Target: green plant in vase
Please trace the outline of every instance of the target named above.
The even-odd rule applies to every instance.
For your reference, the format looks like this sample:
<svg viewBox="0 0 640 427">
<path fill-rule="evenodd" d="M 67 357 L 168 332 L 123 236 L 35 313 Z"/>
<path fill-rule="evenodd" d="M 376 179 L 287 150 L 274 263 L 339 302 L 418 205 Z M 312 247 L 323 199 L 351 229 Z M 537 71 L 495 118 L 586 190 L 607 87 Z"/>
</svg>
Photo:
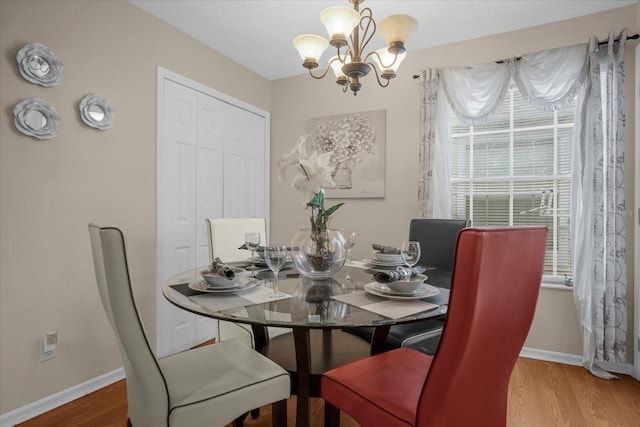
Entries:
<svg viewBox="0 0 640 427">
<path fill-rule="evenodd" d="M 294 262 L 300 271 L 310 277 L 320 277 L 329 276 L 341 268 L 344 261 L 344 239 L 339 233 L 331 231 L 329 227 L 331 215 L 344 204 L 340 203 L 325 209 L 325 188 L 334 188 L 335 184 L 331 175 L 335 167 L 331 162 L 331 153 L 320 153 L 309 139 L 309 135 L 303 135 L 292 151 L 284 155 L 278 162 L 281 181 L 285 176 L 287 171 L 291 168 L 295 170 L 295 174 L 291 180 L 292 186 L 302 193 L 306 208 L 311 209 L 310 226 L 307 238 L 299 232 L 295 235 L 292 244 Z M 340 265 L 335 269 L 335 264 L 340 261 Z"/>
<path fill-rule="evenodd" d="M 311 224 L 311 238 L 315 243 L 316 253 L 308 255 L 310 264 L 317 270 L 327 269 L 328 265 L 333 263 L 335 253 L 331 249 L 329 243 L 329 223 L 332 215 L 343 203 L 337 204 L 327 209 L 324 206 L 324 200 L 325 198 L 324 189 L 320 189 L 320 191 L 307 203 L 307 207 L 311 207 L 312 213 L 310 220 Z"/>
</svg>

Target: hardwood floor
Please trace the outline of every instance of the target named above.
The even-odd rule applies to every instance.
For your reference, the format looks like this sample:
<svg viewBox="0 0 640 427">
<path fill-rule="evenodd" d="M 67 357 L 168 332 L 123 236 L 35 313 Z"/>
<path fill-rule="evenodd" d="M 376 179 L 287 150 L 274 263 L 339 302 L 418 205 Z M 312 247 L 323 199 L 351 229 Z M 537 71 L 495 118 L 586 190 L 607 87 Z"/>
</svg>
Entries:
<svg viewBox="0 0 640 427">
<path fill-rule="evenodd" d="M 580 367 L 520 358 L 517 363 L 510 381 L 507 427 L 540 427 L 563 426 L 590 427 L 634 427 L 640 425 L 640 382 L 628 376 L 621 376 L 620 380 L 610 381 L 599 379 Z M 123 380 L 109 386 L 19 425 L 19 427 L 49 427 L 53 426 L 76 427 L 126 427 L 126 386 Z M 268 406 L 261 409 L 261 416 L 254 420 L 249 417 L 245 422 L 245 427 L 269 427 L 271 410 Z M 323 426 L 323 401 L 316 398 L 312 403 L 312 427 Z M 293 426 L 295 418 L 295 396 L 288 401 L 289 426 Z M 356 423 L 343 412 L 341 419 L 341 427 L 358 427 Z"/>
</svg>

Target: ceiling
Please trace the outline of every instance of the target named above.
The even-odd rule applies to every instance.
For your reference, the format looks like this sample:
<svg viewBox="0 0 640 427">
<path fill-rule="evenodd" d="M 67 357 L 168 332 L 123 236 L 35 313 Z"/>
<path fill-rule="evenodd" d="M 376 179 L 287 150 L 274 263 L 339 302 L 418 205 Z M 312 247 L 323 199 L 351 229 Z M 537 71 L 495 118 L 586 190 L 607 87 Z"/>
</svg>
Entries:
<svg viewBox="0 0 640 427">
<path fill-rule="evenodd" d="M 291 42 L 298 34 L 313 33 L 328 37 L 319 19 L 320 12 L 327 7 L 338 5 L 350 6 L 346 0 L 271 1 L 267 0 L 129 0 L 130 2 L 269 80 L 288 77 L 308 72 L 301 65 L 302 61 Z M 479 1 L 475 0 L 411 1 L 396 0 L 392 1 L 367 0 L 361 8 L 370 6 L 375 20 L 379 20 L 387 15 L 402 13 L 414 16 L 419 21 L 419 29 L 406 43 L 408 52 L 520 29 L 595 13 L 637 3 L 638 0 L 509 0 Z M 376 34 L 370 45 L 374 50 L 384 45 L 383 38 Z M 328 48 L 319 62 L 321 68 L 332 54 Z"/>
</svg>

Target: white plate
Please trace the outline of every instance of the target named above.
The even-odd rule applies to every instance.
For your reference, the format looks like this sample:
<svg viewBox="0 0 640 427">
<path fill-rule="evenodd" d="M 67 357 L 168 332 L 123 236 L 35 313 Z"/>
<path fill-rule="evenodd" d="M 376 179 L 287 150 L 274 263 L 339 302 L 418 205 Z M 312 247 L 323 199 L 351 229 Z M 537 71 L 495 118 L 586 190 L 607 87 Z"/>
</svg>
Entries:
<svg viewBox="0 0 640 427">
<path fill-rule="evenodd" d="M 370 282 L 374 284 L 370 288 L 375 291 L 386 295 L 405 296 L 422 296 L 428 293 L 429 289 L 426 283 L 421 283 L 417 285 L 415 290 L 411 291 L 401 291 L 395 290 L 391 288 L 386 283 L 374 282 Z"/>
<path fill-rule="evenodd" d="M 227 287 L 212 287 L 208 285 L 208 283 L 203 280 L 189 283 L 188 286 L 190 289 L 201 292 L 214 293 L 228 293 L 247 290 L 258 286 L 259 281 L 251 278 L 252 277 L 246 277 L 240 279 L 231 286 Z"/>
<path fill-rule="evenodd" d="M 391 263 L 396 263 L 400 262 L 401 263 L 403 262 L 402 255 L 400 254 L 387 254 L 381 253 L 378 251 L 373 251 L 373 259 L 374 259 L 380 262 Z"/>
<path fill-rule="evenodd" d="M 403 261 L 397 262 L 386 262 L 380 261 L 376 259 L 366 258 L 367 259 L 363 259 L 363 262 L 376 266 L 383 267 L 396 267 L 404 265 Z"/>
<path fill-rule="evenodd" d="M 230 279 L 226 277 L 213 273 L 211 273 L 209 269 L 201 271 L 200 274 L 205 281 L 212 287 L 227 288 L 231 286 L 235 286 L 235 284 L 248 274 L 244 268 L 236 267 L 232 267 L 234 272 L 234 277 Z"/>
<path fill-rule="evenodd" d="M 388 287 L 390 292 L 398 294 L 413 294 L 420 289 L 420 285 L 427 280 L 428 276 L 421 274 L 417 274 L 409 280 L 400 280 L 390 283 L 384 283 L 384 285 Z M 405 288 L 404 290 L 397 288 Z M 396 284 L 398 286 L 392 286 Z"/>
<path fill-rule="evenodd" d="M 381 297 L 397 300 L 413 300 L 431 297 L 439 294 L 440 290 L 430 284 L 424 284 L 419 287 L 418 290 L 423 292 L 418 292 L 412 295 L 403 295 L 390 291 L 386 285 L 376 282 L 371 282 L 364 285 L 364 290 L 369 293 Z"/>
</svg>

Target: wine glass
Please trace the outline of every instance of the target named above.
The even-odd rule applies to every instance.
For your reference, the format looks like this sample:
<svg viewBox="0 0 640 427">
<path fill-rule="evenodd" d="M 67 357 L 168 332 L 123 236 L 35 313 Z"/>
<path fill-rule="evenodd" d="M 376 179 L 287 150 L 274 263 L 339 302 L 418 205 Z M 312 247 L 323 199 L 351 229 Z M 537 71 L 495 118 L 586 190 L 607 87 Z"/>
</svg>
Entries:
<svg viewBox="0 0 640 427">
<path fill-rule="evenodd" d="M 252 263 L 251 267 L 252 273 L 252 277 L 255 278 L 255 269 L 254 255 L 257 248 L 260 242 L 260 233 L 252 232 L 248 232 L 250 233 L 245 233 L 245 243 L 246 247 L 250 250 L 251 254 L 251 259 Z"/>
<path fill-rule="evenodd" d="M 345 248 L 347 252 L 346 259 L 345 263 L 347 264 L 346 276 L 344 280 L 343 287 L 345 291 L 356 291 L 355 286 L 353 281 L 350 275 L 349 257 L 351 248 L 355 245 L 356 239 L 356 232 L 344 232 L 345 240 Z"/>
<path fill-rule="evenodd" d="M 420 243 L 416 241 L 403 241 L 401 248 L 401 255 L 404 263 L 409 267 L 409 271 L 405 280 L 410 280 L 412 275 L 412 269 L 414 265 L 418 262 L 421 256 L 421 252 Z"/>
<path fill-rule="evenodd" d="M 273 273 L 274 277 L 274 288 L 273 292 L 269 297 L 277 297 L 281 296 L 277 286 L 278 275 L 280 270 L 286 261 L 287 255 L 287 247 L 283 245 L 270 245 L 265 248 L 265 260 L 267 265 Z"/>
</svg>

